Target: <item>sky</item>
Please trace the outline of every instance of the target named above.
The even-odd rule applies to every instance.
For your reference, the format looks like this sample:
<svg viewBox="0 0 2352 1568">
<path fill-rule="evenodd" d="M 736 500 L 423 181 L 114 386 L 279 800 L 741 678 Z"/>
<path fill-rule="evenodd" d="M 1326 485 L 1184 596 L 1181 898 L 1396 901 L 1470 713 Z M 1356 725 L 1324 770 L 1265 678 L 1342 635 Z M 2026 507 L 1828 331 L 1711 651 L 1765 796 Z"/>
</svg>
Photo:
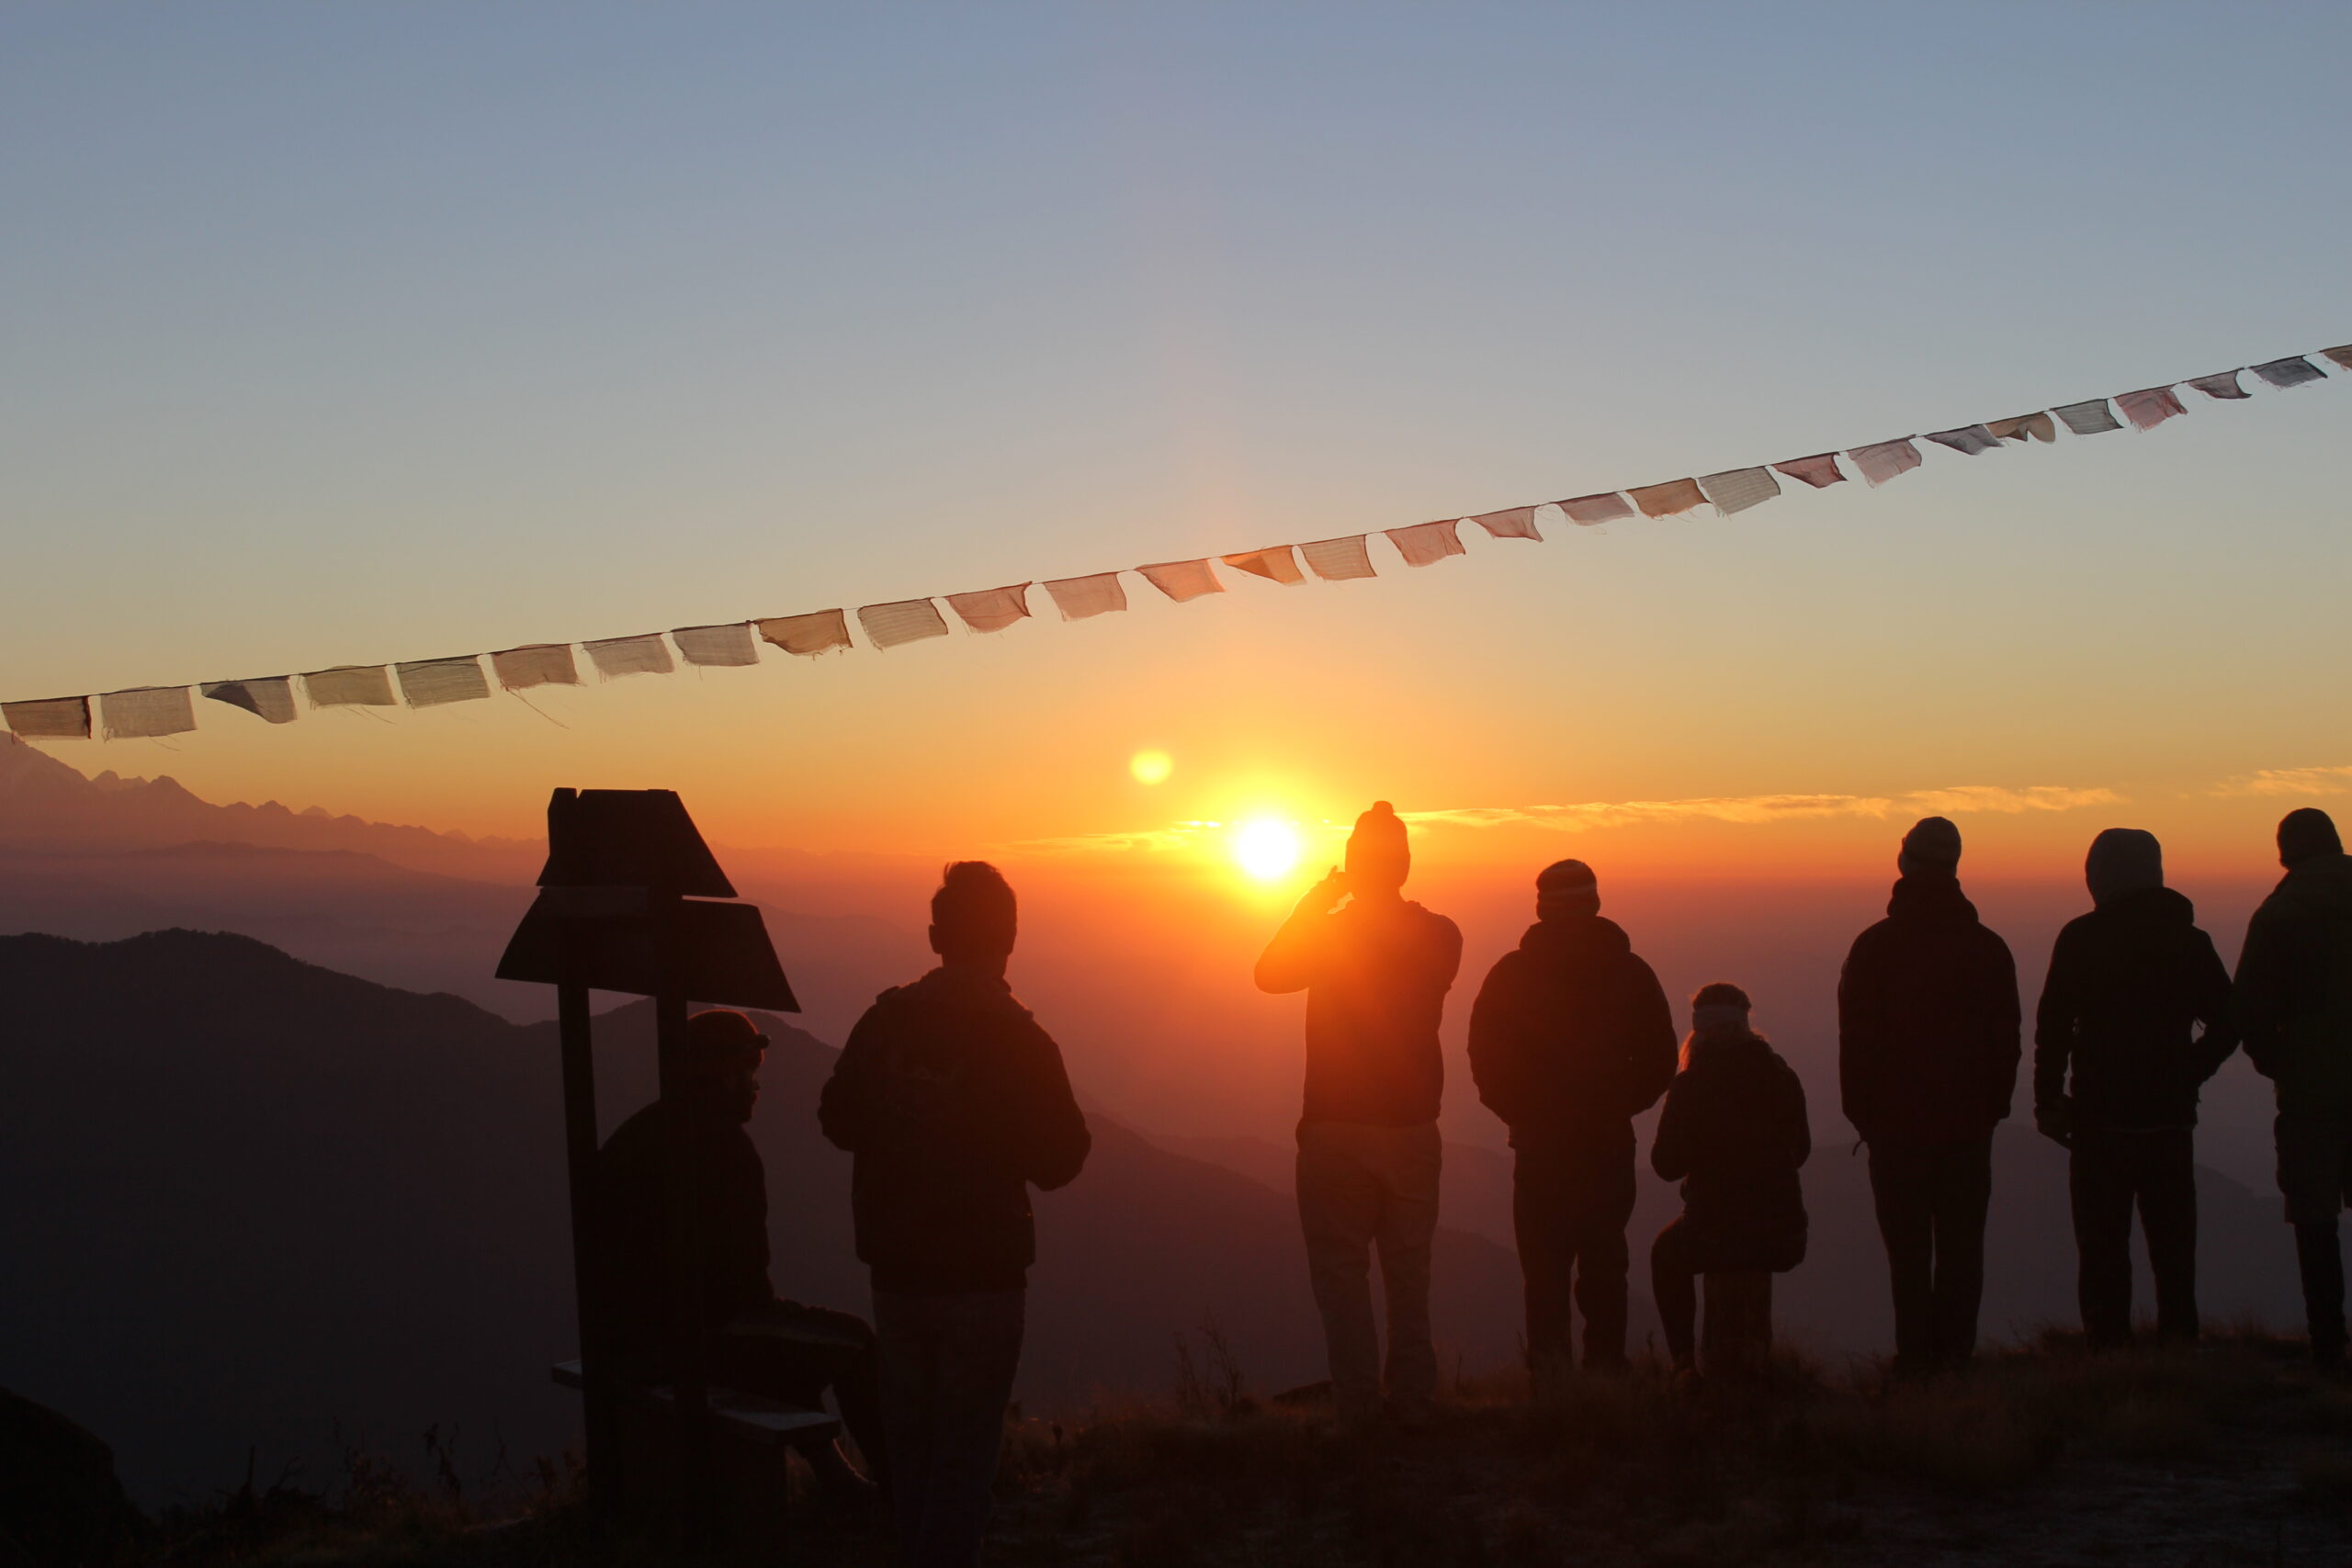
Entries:
<svg viewBox="0 0 2352 1568">
<path fill-rule="evenodd" d="M 908 6 L 12 5 L 0 12 L 1 680 L 10 699 L 456 654 L 972 590 L 1388 527 L 1860 445 L 2352 342 L 2352 111 L 2340 89 L 2352 15 L 2338 6 Z M 1375 797 L 1417 816 L 1425 863 L 1519 874 L 1571 852 L 1637 874 L 1791 877 L 1882 868 L 1911 817 L 1951 812 L 1986 869 L 2070 876 L 2100 826 L 2154 827 L 2178 864 L 2259 872 L 2278 812 L 2352 789 L 2352 743 L 2338 737 L 2347 388 L 2340 378 L 2123 434 L 1927 464 L 1885 488 L 1792 493 L 1757 510 L 1491 542 L 1414 571 L 1376 541 L 1377 580 L 1284 588 L 1228 573 L 1229 592 L 1178 605 L 1128 577 L 1129 613 L 1063 625 L 1050 608 L 1004 632 L 383 714 L 322 711 L 278 728 L 206 703 L 198 732 L 166 740 L 51 743 L 75 768 L 176 776 L 199 792 L 487 833 L 530 833 L 553 784 L 677 787 L 715 840 L 829 852 L 1132 867 L 1224 865 L 1230 824 L 1272 817 L 1306 835 L 1287 890 L 1335 856 L 1338 828 Z"/>
</svg>

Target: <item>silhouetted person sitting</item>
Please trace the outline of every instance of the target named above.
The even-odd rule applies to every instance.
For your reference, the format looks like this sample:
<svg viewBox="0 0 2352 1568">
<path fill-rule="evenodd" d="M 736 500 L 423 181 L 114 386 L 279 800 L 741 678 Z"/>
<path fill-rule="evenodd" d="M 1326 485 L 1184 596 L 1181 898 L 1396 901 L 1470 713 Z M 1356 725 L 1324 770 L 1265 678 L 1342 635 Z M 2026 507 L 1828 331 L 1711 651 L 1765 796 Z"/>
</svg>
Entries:
<svg viewBox="0 0 2352 1568">
<path fill-rule="evenodd" d="M 853 1198 L 857 1255 L 871 1269 L 896 1516 L 902 1560 L 920 1568 L 966 1568 L 978 1562 L 1024 1325 L 1026 1273 L 1036 1254 L 1028 1188 L 1060 1189 L 1079 1176 L 1091 1144 L 1055 1042 L 1012 994 L 1004 975 L 1018 931 L 1015 895 L 992 865 L 968 861 L 949 865 L 933 899 L 929 942 L 942 964 L 913 983 L 884 992 L 855 1025 L 821 1097 L 819 1116 L 826 1137 L 854 1155 Z"/>
<path fill-rule="evenodd" d="M 669 1381 L 685 1353 L 673 1327 L 673 1273 L 669 1250 L 669 1162 L 678 1119 L 693 1152 L 705 1372 L 709 1382 L 816 1410 L 830 1387 L 847 1431 L 877 1477 L 888 1474 L 877 1406 L 873 1333 L 860 1317 L 777 1299 L 769 1279 L 768 1205 L 763 1161 L 745 1128 L 759 1098 L 758 1074 L 768 1042 L 741 1012 L 711 1010 L 689 1019 L 679 1094 L 640 1109 L 613 1134 L 597 1158 L 598 1210 L 605 1250 L 603 1298 L 611 1317 L 616 1355 L 623 1374 L 653 1383 Z M 797 1445 L 824 1484 L 835 1496 L 865 1496 L 869 1489 L 829 1438 Z"/>
<path fill-rule="evenodd" d="M 1692 1031 L 1682 1046 L 1680 1069 L 1666 1092 L 1652 1153 L 1652 1167 L 1660 1179 L 1682 1181 L 1683 1213 L 1658 1234 L 1650 1255 L 1652 1288 L 1676 1369 L 1690 1371 L 1694 1364 L 1698 1277 L 1704 1274 L 1787 1272 L 1804 1261 L 1809 1228 L 1798 1173 L 1812 1151 L 1804 1091 L 1793 1070 L 1749 1025 L 1750 999 L 1736 986 L 1715 982 L 1692 998 Z"/>
<path fill-rule="evenodd" d="M 1621 1365 L 1625 1358 L 1628 1255 L 1626 1230 L 1635 1201 L 1635 1139 L 1630 1120 L 1654 1104 L 1675 1073 L 1675 1034 L 1670 1010 L 1656 976 L 1616 923 L 1600 916 L 1595 874 L 1582 862 L 1567 859 L 1546 868 L 1536 879 L 1538 919 L 1491 969 L 1474 1005 L 1469 1030 L 1469 1059 L 1480 1098 L 1509 1127 L 1515 1156 L 1513 1218 L 1525 1289 L 1526 1337 L 1531 1371 L 1541 1381 L 1570 1357 L 1571 1286 L 1584 1315 L 1584 1360 L 1589 1369 Z"/>
<path fill-rule="evenodd" d="M 2287 874 L 2253 917 L 2240 957 L 2233 999 L 2247 1054 L 2257 1070 L 2275 1082 L 2278 1179 L 2295 1235 L 2312 1354 L 2324 1366 L 2340 1366 L 2345 1357 L 2344 1277 L 2337 1236 L 2338 1215 L 2352 1187 L 2352 867 L 2331 819 L 2323 811 L 2305 807 L 2288 814 L 2278 829 L 2278 853 Z"/>
<path fill-rule="evenodd" d="M 2230 978 L 2209 937 L 2195 926 L 2191 901 L 2164 886 L 2160 844 L 2143 829 L 2109 829 L 2096 836 L 2085 872 L 2096 908 L 2064 927 L 2056 942 L 2038 1010 L 2034 1066 L 2035 1117 L 2040 1130 L 2071 1149 L 2070 1194 L 2079 1257 L 2078 1292 L 2086 1339 L 2095 1348 L 2120 1348 L 2132 1339 L 2132 1222 L 2136 1202 L 2154 1280 L 2160 1339 L 2190 1342 L 2199 1333 L 2195 1269 L 2197 1207 L 2193 1144 L 2199 1089 L 2235 1048 Z"/>
<path fill-rule="evenodd" d="M 1838 987 L 1843 1111 L 1869 1147 L 1870 1171 L 1878 1220 L 1890 1262 L 1899 1371 L 1964 1365 L 1973 1354 L 1984 1279 L 1984 1237 L 1991 1188 L 1991 1140 L 1995 1126 L 2009 1113 L 2021 1052 L 2019 1002 L 2013 959 L 2004 941 L 1980 923 L 1957 878 L 1962 837 L 1948 818 L 1929 818 L 1918 822 L 1904 840 L 1887 918 L 1860 933 L 1849 954 Z"/>
<path fill-rule="evenodd" d="M 1298 1127 L 1295 1188 L 1314 1293 L 1323 1320 L 1335 1403 L 1341 1418 L 1357 1422 L 1380 1414 L 1384 1377 L 1369 1284 L 1372 1248 L 1377 1245 L 1387 1310 L 1386 1393 L 1392 1411 L 1409 1422 L 1425 1416 L 1435 1393 L 1437 1368 L 1429 1309 L 1430 1251 L 1437 1223 L 1442 1146 L 1436 1122 L 1444 1078 L 1438 1033 L 1443 1000 L 1459 967 L 1462 937 L 1453 921 L 1401 897 L 1410 864 L 1407 830 L 1388 802 L 1362 814 L 1348 842 L 1344 871 L 1334 870 L 1305 896 L 1257 962 L 1255 983 L 1271 994 L 1306 990 L 1305 1109 Z"/>
</svg>

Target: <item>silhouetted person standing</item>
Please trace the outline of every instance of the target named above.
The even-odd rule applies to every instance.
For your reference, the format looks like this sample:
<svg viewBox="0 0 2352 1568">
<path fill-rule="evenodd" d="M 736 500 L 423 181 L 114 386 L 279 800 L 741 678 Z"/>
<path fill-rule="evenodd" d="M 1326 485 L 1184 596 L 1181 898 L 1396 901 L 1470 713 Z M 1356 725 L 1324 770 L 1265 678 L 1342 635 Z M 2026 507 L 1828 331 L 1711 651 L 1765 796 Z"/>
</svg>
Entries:
<svg viewBox="0 0 2352 1568">
<path fill-rule="evenodd" d="M 888 1477 L 876 1390 L 873 1333 L 862 1318 L 777 1299 L 772 1287 L 763 1164 L 745 1128 L 760 1096 L 757 1077 L 768 1041 L 741 1012 L 710 1010 L 689 1019 L 680 1093 L 641 1109 L 616 1129 L 596 1157 L 597 1219 L 604 1237 L 602 1292 L 619 1367 L 638 1382 L 666 1382 L 684 1352 L 673 1324 L 673 1266 L 669 1248 L 669 1165 L 678 1120 L 685 1122 L 685 1145 L 694 1150 L 705 1367 L 710 1382 L 814 1410 L 831 1388 L 845 1427 L 877 1476 Z M 820 1481 L 836 1495 L 863 1495 L 867 1488 L 829 1438 L 798 1445 Z"/>
<path fill-rule="evenodd" d="M 1409 1421 L 1424 1416 L 1435 1393 L 1437 1368 L 1429 1312 L 1430 1250 L 1437 1223 L 1442 1146 L 1436 1122 L 1444 1077 L 1437 1032 L 1444 998 L 1460 965 L 1461 936 L 1453 921 L 1401 897 L 1410 864 L 1406 828 L 1387 802 L 1361 816 L 1348 843 L 1344 871 L 1333 871 L 1306 895 L 1255 965 L 1257 986 L 1272 994 L 1307 990 L 1305 1105 L 1297 1133 L 1296 1192 L 1314 1293 L 1324 1323 L 1335 1402 L 1342 1419 L 1363 1420 L 1381 1411 L 1383 1373 L 1369 1284 L 1371 1251 L 1377 1245 L 1387 1310 L 1386 1393 L 1393 1412 Z"/>
<path fill-rule="evenodd" d="M 1799 1173 L 1812 1149 L 1804 1091 L 1793 1070 L 1749 1024 L 1751 1000 L 1738 987 L 1715 982 L 1702 988 L 1692 999 L 1692 1031 L 1683 1045 L 1679 1071 L 1666 1092 L 1652 1153 L 1652 1167 L 1660 1179 L 1682 1181 L 1683 1213 L 1658 1234 L 1651 1252 L 1652 1286 L 1668 1348 L 1678 1371 L 1694 1368 L 1698 1276 L 1724 1272 L 1786 1272 L 1802 1263 L 1809 1238 Z"/>
<path fill-rule="evenodd" d="M 2332 820 L 2323 811 L 2307 807 L 2290 813 L 2278 827 L 2278 853 L 2287 874 L 2252 918 L 2237 970 L 2234 1003 L 2248 1056 L 2276 1088 L 2278 1180 L 2295 1235 L 2312 1353 L 2322 1365 L 2340 1366 L 2345 1357 L 2344 1277 L 2337 1236 L 2338 1217 L 2352 1182 L 2352 869 Z"/>
<path fill-rule="evenodd" d="M 820 1122 L 827 1138 L 854 1155 L 853 1198 L 857 1255 L 871 1269 L 895 1515 L 903 1560 L 916 1568 L 968 1568 L 979 1561 L 1006 1415 L 1023 1337 L 1026 1273 L 1036 1254 L 1028 1188 L 1059 1189 L 1079 1175 L 1091 1145 L 1055 1042 L 1011 993 L 1004 973 L 1018 933 L 1015 895 L 992 865 L 967 861 L 949 865 L 933 899 L 929 942 L 942 963 L 916 982 L 883 993 L 855 1025 L 820 1100 Z"/>
<path fill-rule="evenodd" d="M 2012 954 L 2000 938 L 1982 925 L 1958 883 L 1961 834 L 1949 819 L 1928 817 L 1905 836 L 1887 918 L 1863 931 L 1851 949 L 1839 981 L 1840 1077 L 1844 1112 L 1867 1145 L 1877 1217 L 1889 1258 L 1899 1370 L 1916 1371 L 1964 1364 L 1973 1354 L 1984 1278 L 1984 1238 L 1991 1186 L 1991 1140 L 1995 1126 L 2009 1113 L 2021 1052 L 2019 999 Z"/>
<path fill-rule="evenodd" d="M 2088 852 L 2086 876 L 2096 908 L 2064 927 L 2055 944 L 2037 1014 L 2034 1084 L 2036 1125 L 2070 1150 L 2070 1194 L 2079 1257 L 2078 1292 L 2086 1339 L 2095 1349 L 2125 1347 L 2132 1339 L 2132 1222 L 2136 1203 L 2155 1284 L 2159 1338 L 2189 1342 L 2199 1335 L 2195 1264 L 2197 1209 L 2193 1144 L 2199 1089 L 2235 1048 L 2229 976 L 2185 897 L 2164 886 L 2160 844 L 2143 829 L 2109 829 L 2098 835 Z"/>
<path fill-rule="evenodd" d="M 1671 1013 L 1656 976 L 1616 923 L 1601 916 L 1595 875 L 1580 860 L 1549 865 L 1537 878 L 1537 920 L 1491 969 L 1474 1005 L 1469 1030 L 1469 1059 L 1480 1098 L 1509 1127 L 1515 1156 L 1513 1218 L 1525 1289 L 1526 1335 L 1531 1371 L 1543 1380 L 1570 1357 L 1571 1295 L 1584 1314 L 1584 1359 L 1588 1369 L 1622 1365 L 1625 1358 L 1629 1222 L 1635 1200 L 1635 1141 L 1631 1119 L 1654 1105 L 1675 1074 L 1676 1044 Z"/>
</svg>

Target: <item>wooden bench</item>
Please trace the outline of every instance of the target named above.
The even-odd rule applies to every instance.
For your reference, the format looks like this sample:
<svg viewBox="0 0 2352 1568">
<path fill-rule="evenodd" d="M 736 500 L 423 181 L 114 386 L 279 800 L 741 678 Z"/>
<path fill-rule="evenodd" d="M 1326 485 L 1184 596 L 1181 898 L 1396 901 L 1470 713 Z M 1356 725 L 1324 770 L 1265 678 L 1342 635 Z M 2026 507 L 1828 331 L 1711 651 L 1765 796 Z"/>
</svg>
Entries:
<svg viewBox="0 0 2352 1568">
<path fill-rule="evenodd" d="M 1703 1314 L 1700 1352 L 1702 1369 L 1708 1377 L 1757 1375 L 1770 1365 L 1772 1337 L 1771 1306 L 1771 1273 L 1760 1269 L 1707 1273 L 1703 1278 Z"/>
<path fill-rule="evenodd" d="M 771 1447 L 808 1440 L 830 1439 L 840 1434 L 839 1419 L 822 1410 L 810 1410 L 741 1391 L 713 1385 L 707 1391 L 707 1404 L 715 1426 L 723 1432 Z M 675 1398 L 668 1385 L 648 1385 L 620 1381 L 616 1386 L 623 1399 L 666 1409 Z M 551 1379 L 559 1385 L 578 1391 L 584 1386 L 580 1361 L 560 1362 L 550 1369 Z"/>
</svg>

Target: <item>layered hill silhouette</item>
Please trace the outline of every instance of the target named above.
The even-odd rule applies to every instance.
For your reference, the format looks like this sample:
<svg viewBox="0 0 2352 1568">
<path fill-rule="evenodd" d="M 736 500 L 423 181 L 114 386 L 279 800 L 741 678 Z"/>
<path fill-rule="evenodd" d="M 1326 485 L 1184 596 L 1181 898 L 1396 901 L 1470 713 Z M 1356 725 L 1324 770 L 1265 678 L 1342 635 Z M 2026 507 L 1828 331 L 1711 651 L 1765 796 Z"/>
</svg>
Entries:
<svg viewBox="0 0 2352 1568">
<path fill-rule="evenodd" d="M 576 1413 L 545 1371 L 573 1347 L 554 1030 L 509 1022 L 454 996 L 416 994 L 334 973 L 242 936 L 169 930 L 101 944 L 34 934 L 0 938 L 8 1047 L 0 1056 L 0 1249 L 20 1286 L 0 1294 L 0 1383 L 69 1413 L 114 1443 L 132 1491 L 153 1501 L 235 1483 L 257 1448 L 264 1476 L 291 1459 L 324 1480 L 351 1444 L 415 1462 L 427 1427 L 461 1433 L 461 1461 L 553 1452 L 571 1439 Z M 1170 1384 L 1175 1335 L 1215 1322 L 1261 1390 L 1319 1376 L 1320 1343 L 1288 1198 L 1241 1174 L 1169 1152 L 1098 1116 L 1094 1156 L 1077 1184 L 1039 1200 L 1040 1252 L 1020 1395 L 1034 1408 L 1078 1406 L 1098 1389 L 1155 1391 Z M 772 1047 L 752 1131 L 767 1162 L 780 1292 L 863 1309 L 866 1292 L 849 1245 L 848 1160 L 816 1135 L 813 1103 L 835 1053 L 784 1019 L 766 1019 Z M 1516 1262 L 1492 1241 L 1448 1230 L 1438 1241 L 1438 1332 L 1465 1367 L 1492 1367 L 1516 1353 L 1519 1306 Z M 607 1130 L 652 1094 L 650 1007 L 638 1002 L 598 1018 L 600 1114 Z"/>
</svg>

